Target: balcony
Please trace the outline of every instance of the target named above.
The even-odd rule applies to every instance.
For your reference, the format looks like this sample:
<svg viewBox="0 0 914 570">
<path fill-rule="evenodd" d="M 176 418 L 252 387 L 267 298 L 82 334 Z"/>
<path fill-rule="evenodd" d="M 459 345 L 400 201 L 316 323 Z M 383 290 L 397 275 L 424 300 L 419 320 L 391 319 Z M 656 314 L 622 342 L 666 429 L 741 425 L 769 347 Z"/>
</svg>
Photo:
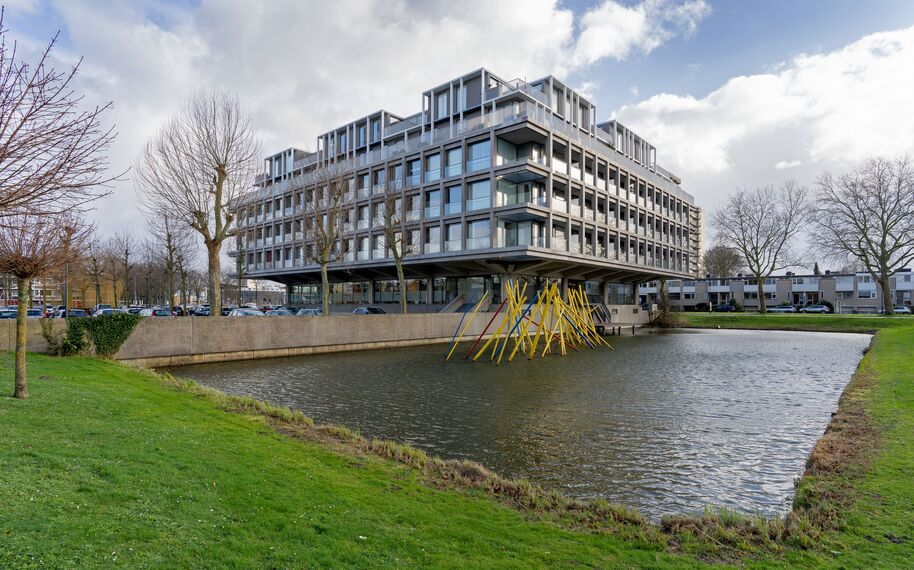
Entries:
<svg viewBox="0 0 914 570">
<path fill-rule="evenodd" d="M 567 174 L 567 163 L 553 156 L 552 163 L 552 171 L 563 174 Z"/>
<path fill-rule="evenodd" d="M 370 221 L 366 219 L 361 219 L 357 221 L 357 226 L 356 226 L 358 230 L 364 230 L 369 228 L 370 226 Z"/>
<path fill-rule="evenodd" d="M 441 213 L 441 209 L 439 205 L 435 205 L 433 206 L 426 206 L 424 213 L 425 219 L 435 218 L 439 217 Z"/>
<path fill-rule="evenodd" d="M 386 259 L 388 256 L 388 252 L 386 248 L 380 249 L 374 249 L 372 252 L 372 259 Z"/>
<path fill-rule="evenodd" d="M 449 252 L 460 251 L 462 250 L 462 239 L 455 239 L 453 240 L 449 240 L 445 241 L 445 251 Z"/>
<path fill-rule="evenodd" d="M 551 245 L 550 249 L 560 251 L 568 251 L 568 242 L 567 238 L 559 236 L 553 236 L 551 241 Z"/>
<path fill-rule="evenodd" d="M 491 243 L 491 238 L 488 236 L 483 237 L 467 238 L 466 243 L 466 249 L 469 250 L 482 249 L 489 248 Z"/>
<path fill-rule="evenodd" d="M 440 253 L 441 249 L 441 245 L 437 241 L 432 243 L 428 243 L 424 244 L 423 249 L 424 254 L 433 254 Z"/>
<path fill-rule="evenodd" d="M 361 261 L 362 260 L 369 260 L 370 258 L 370 253 L 372 252 L 365 250 L 359 250 L 357 253 L 357 259 Z"/>
<path fill-rule="evenodd" d="M 445 204 L 445 215 L 459 214 L 462 210 L 462 205 L 459 201 L 455 203 L 451 203 Z"/>
<path fill-rule="evenodd" d="M 568 210 L 569 214 L 576 217 L 580 217 L 581 215 L 581 206 L 573 203 L 568 206 Z"/>
<path fill-rule="evenodd" d="M 568 209 L 568 204 L 566 200 L 553 196 L 551 205 L 551 209 L 558 212 L 567 213 Z"/>
<path fill-rule="evenodd" d="M 477 210 L 486 209 L 491 206 L 491 196 L 486 196 L 478 198 L 466 200 L 466 208 L 468 212 Z"/>
</svg>

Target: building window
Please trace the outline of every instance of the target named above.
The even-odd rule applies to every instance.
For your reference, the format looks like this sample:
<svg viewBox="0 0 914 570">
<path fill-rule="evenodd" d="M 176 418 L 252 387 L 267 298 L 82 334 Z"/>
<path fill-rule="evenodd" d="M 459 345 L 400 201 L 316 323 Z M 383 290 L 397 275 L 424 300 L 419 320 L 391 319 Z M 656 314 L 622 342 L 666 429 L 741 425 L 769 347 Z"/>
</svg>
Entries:
<svg viewBox="0 0 914 570">
<path fill-rule="evenodd" d="M 460 251 L 462 248 L 462 230 L 461 223 L 454 223 L 446 226 L 446 231 L 445 251 Z"/>
<path fill-rule="evenodd" d="M 407 162 L 407 184 L 410 186 L 418 186 L 420 183 L 420 159 L 416 159 Z"/>
<path fill-rule="evenodd" d="M 458 147 L 457 148 L 446 150 L 446 164 L 445 177 L 451 177 L 460 175 L 462 171 L 462 148 Z"/>
<path fill-rule="evenodd" d="M 440 212 L 441 194 L 440 190 L 431 190 L 425 193 L 425 219 L 435 218 L 440 216 Z"/>
<path fill-rule="evenodd" d="M 371 125 L 372 137 L 372 142 L 376 142 L 380 141 L 381 137 L 381 121 L 376 119 L 372 121 Z"/>
<path fill-rule="evenodd" d="M 339 133 L 339 152 L 344 153 L 348 151 L 347 144 L 347 133 Z"/>
<path fill-rule="evenodd" d="M 491 181 L 487 179 L 469 184 L 467 198 L 467 211 L 472 211 L 491 207 Z"/>
<path fill-rule="evenodd" d="M 425 182 L 431 182 L 439 180 L 441 176 L 441 157 L 439 153 L 426 157 L 426 161 Z"/>
<path fill-rule="evenodd" d="M 456 186 L 447 187 L 446 192 L 447 202 L 445 206 L 445 214 L 456 214 L 461 212 L 462 198 L 462 187 L 458 185 Z"/>
<path fill-rule="evenodd" d="M 489 219 L 482 220 L 472 221 L 467 223 L 467 238 L 466 249 L 481 249 L 491 247 L 491 225 Z"/>
<path fill-rule="evenodd" d="M 446 91 L 436 95 L 436 118 L 440 119 L 444 118 L 448 116 L 448 94 Z"/>
<path fill-rule="evenodd" d="M 489 140 L 479 142 L 469 145 L 467 149 L 467 172 L 471 172 L 489 169 L 491 162 L 491 145 Z"/>
<path fill-rule="evenodd" d="M 424 241 L 425 253 L 436 253 L 440 252 L 441 246 L 441 230 L 440 226 L 436 225 L 434 226 L 429 226 L 425 228 L 425 237 Z"/>
<path fill-rule="evenodd" d="M 358 146 L 360 147 L 366 145 L 366 129 L 365 125 L 360 125 L 358 128 Z"/>
<path fill-rule="evenodd" d="M 876 299 L 876 290 L 858 290 L 857 299 Z"/>
</svg>

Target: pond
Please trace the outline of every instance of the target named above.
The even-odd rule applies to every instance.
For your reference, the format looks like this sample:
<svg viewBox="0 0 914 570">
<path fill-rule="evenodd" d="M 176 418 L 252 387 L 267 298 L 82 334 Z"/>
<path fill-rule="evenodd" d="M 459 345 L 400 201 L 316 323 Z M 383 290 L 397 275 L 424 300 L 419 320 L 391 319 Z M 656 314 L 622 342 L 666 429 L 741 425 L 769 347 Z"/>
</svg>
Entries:
<svg viewBox="0 0 914 570">
<path fill-rule="evenodd" d="M 599 349 L 495 366 L 487 362 L 443 361 L 444 345 L 178 367 L 169 371 L 227 392 L 245 395 L 300 410 L 320 422 L 336 423 L 357 429 L 366 436 L 406 442 L 440 457 L 473 459 L 507 477 L 524 478 L 582 499 L 598 497 L 636 509 L 655 520 L 664 514 L 700 512 L 706 505 L 725 506 L 744 513 L 781 514 L 788 511 L 796 478 L 802 473 L 808 454 L 824 429 L 871 337 L 857 334 L 709 330 L 608 337 L 616 350 Z"/>
</svg>

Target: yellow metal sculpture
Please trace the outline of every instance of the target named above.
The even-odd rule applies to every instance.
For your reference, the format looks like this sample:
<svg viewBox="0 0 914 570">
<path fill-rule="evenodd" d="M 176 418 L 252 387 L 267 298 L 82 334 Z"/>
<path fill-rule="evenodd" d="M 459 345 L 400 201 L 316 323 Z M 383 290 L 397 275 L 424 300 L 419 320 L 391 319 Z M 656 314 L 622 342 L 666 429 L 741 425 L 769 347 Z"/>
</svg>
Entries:
<svg viewBox="0 0 914 570">
<path fill-rule="evenodd" d="M 569 349 L 576 351 L 586 348 L 612 347 L 598 331 L 593 316 L 592 308 L 582 289 L 569 289 L 564 300 L 557 283 L 553 283 L 529 299 L 526 295 L 527 285 L 509 281 L 506 287 L 506 296 L 464 358 L 475 362 L 487 354 L 490 361 L 500 364 L 507 353 L 507 362 L 512 362 L 519 353 L 532 361 L 538 354 L 541 358 L 549 354 L 566 355 Z M 446 360 L 451 358 L 486 298 L 487 293 L 474 307 L 465 323 L 466 313 L 462 319 L 454 336 Z M 502 321 L 489 333 L 490 328 L 501 313 Z M 488 338 L 477 351 L 479 344 L 488 334 Z M 542 341 L 543 347 L 537 352 Z"/>
</svg>

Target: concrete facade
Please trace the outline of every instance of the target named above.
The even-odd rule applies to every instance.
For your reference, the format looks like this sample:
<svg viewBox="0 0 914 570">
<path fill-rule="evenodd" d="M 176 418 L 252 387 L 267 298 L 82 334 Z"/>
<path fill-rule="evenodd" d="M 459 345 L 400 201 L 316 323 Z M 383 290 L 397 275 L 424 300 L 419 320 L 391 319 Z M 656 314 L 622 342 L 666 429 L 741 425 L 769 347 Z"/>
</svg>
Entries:
<svg viewBox="0 0 914 570">
<path fill-rule="evenodd" d="M 627 285 L 626 303 L 634 304 L 634 285 L 658 276 L 687 277 L 698 272 L 701 214 L 692 197 L 680 188 L 680 180 L 657 164 L 655 147 L 616 121 L 597 123 L 595 106 L 551 75 L 531 82 L 504 80 L 482 68 L 423 92 L 421 112 L 403 118 L 383 110 L 319 135 L 316 153 L 291 148 L 266 159 L 261 189 L 242 206 L 239 219 L 247 276 L 286 283 L 291 305 L 313 304 L 320 266 L 313 262 L 313 240 L 303 233 L 303 205 L 321 194 L 309 175 L 330 162 L 352 164 L 352 178 L 345 199 L 338 259 L 330 265 L 330 278 L 342 304 L 393 303 L 390 287 L 397 274 L 378 211 L 391 187 L 400 193 L 396 206 L 403 216 L 404 263 L 411 302 L 443 306 L 462 296 L 469 300 L 487 290 L 495 301 L 501 293 L 498 281 L 514 278 L 543 278 L 594 284 L 605 293 L 615 290 L 605 284 Z M 621 304 L 610 293 L 591 302 Z M 483 279 L 478 285 L 466 279 Z"/>
<path fill-rule="evenodd" d="M 826 301 L 834 305 L 836 313 L 875 313 L 882 309 L 882 291 L 869 273 L 841 274 L 827 272 L 821 275 L 798 275 L 790 274 L 768 278 L 763 286 L 766 297 L 766 306 L 770 307 L 785 303 L 795 305 L 815 303 Z M 756 279 L 739 275 L 731 278 L 713 279 L 668 280 L 667 285 L 673 310 L 707 310 L 709 305 L 727 303 L 731 298 L 748 310 L 757 310 L 759 306 Z M 894 304 L 912 306 L 914 291 L 914 277 L 910 269 L 904 269 L 891 276 L 890 283 Z M 656 303 L 658 283 L 653 281 L 639 286 L 639 302 L 644 303 Z"/>
</svg>

